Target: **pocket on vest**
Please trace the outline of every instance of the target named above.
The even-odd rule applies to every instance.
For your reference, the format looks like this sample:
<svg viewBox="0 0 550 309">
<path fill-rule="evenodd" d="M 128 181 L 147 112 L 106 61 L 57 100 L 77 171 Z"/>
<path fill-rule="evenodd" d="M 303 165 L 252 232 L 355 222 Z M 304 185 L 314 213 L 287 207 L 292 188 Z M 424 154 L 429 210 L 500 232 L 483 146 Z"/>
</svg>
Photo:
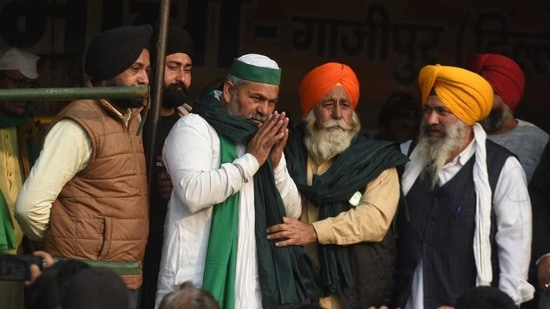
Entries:
<svg viewBox="0 0 550 309">
<path fill-rule="evenodd" d="M 98 256 L 98 260 L 100 260 L 104 259 L 109 256 L 112 238 L 112 218 L 107 217 L 103 217 L 103 226 L 102 233 L 100 233 Z"/>
</svg>

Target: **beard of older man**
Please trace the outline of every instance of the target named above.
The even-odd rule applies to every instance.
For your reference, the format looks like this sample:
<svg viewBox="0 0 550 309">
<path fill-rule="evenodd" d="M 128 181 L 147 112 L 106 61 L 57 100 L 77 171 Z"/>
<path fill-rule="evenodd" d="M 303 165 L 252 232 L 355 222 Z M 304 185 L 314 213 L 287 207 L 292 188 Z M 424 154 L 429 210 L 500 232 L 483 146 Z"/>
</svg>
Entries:
<svg viewBox="0 0 550 309">
<path fill-rule="evenodd" d="M 346 124 L 343 120 L 333 120 L 323 123 L 318 122 L 312 109 L 305 118 L 304 120 L 306 124 L 304 142 L 310 156 L 319 164 L 327 161 L 346 150 L 350 145 L 351 141 L 360 129 L 360 122 L 356 113 L 354 111 L 351 125 Z"/>
<path fill-rule="evenodd" d="M 423 163 L 426 167 L 422 172 L 422 177 L 426 177 L 430 178 L 432 190 L 437 185 L 439 173 L 447 162 L 453 150 L 454 150 L 459 146 L 466 136 L 466 125 L 458 119 L 457 122 L 448 127 L 441 125 L 434 125 L 430 126 L 424 123 L 421 124 L 419 136 L 418 149 L 420 154 L 423 159 Z M 442 133 L 441 137 L 431 137 L 429 134 L 429 130 L 434 130 L 438 130 Z"/>
</svg>

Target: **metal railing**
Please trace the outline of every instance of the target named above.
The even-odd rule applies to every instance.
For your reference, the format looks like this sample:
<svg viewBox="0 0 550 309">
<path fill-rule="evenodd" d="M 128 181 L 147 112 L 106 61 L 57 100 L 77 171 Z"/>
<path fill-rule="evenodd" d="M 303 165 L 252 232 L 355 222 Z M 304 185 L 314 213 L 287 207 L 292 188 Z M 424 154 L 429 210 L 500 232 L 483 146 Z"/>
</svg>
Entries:
<svg viewBox="0 0 550 309">
<path fill-rule="evenodd" d="M 139 98 L 146 98 L 149 94 L 149 85 L 138 85 L 140 86 L 124 87 L 84 87 L 62 88 L 32 88 L 10 89 L 0 89 L 0 101 L 45 101 L 66 100 L 89 99 L 95 99 L 99 98 L 108 99 Z"/>
</svg>

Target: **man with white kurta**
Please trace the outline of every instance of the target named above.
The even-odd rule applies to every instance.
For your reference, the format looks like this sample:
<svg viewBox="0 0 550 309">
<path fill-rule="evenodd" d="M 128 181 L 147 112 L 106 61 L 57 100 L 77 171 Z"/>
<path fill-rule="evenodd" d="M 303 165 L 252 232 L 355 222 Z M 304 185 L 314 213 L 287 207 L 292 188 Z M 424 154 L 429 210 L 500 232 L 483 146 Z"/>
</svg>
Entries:
<svg viewBox="0 0 550 309">
<path fill-rule="evenodd" d="M 278 248 L 267 237 L 266 227 L 283 222 L 283 216 L 298 218 L 301 213 L 301 198 L 295 185 L 288 173 L 283 152 L 288 136 L 288 119 L 284 112 L 280 113 L 274 110 L 278 98 L 281 70 L 276 62 L 264 55 L 248 54 L 235 59 L 222 91 L 212 91 L 195 103 L 192 113 L 178 120 L 167 137 L 163 151 L 163 158 L 174 187 L 169 201 L 156 302 L 158 306 L 165 294 L 177 289 L 182 282 L 189 280 L 211 292 L 222 308 L 277 308 L 287 305 L 313 302 L 317 299 L 310 258 L 302 246 Z"/>
</svg>

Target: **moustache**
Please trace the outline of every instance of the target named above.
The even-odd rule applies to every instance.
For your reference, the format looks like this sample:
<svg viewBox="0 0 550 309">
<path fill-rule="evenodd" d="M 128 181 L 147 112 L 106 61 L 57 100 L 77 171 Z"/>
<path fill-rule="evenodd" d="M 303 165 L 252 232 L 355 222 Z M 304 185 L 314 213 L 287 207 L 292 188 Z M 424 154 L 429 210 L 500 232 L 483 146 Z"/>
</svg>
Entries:
<svg viewBox="0 0 550 309">
<path fill-rule="evenodd" d="M 437 131 L 441 132 L 445 134 L 447 133 L 447 131 L 445 127 L 441 125 L 427 125 L 423 127 L 424 134 L 425 133 L 429 133 L 429 131 Z"/>
<path fill-rule="evenodd" d="M 252 113 L 245 118 L 248 120 L 254 120 L 261 121 L 262 123 L 266 121 L 267 119 L 267 117 L 257 113 Z"/>
<path fill-rule="evenodd" d="M 166 91 L 180 91 L 186 94 L 188 94 L 188 89 L 184 83 L 180 81 L 178 81 L 167 86 Z"/>
<path fill-rule="evenodd" d="M 339 128 L 346 131 L 352 130 L 353 128 L 352 126 L 347 124 L 342 120 L 329 120 L 321 125 L 322 128 L 327 129 Z"/>
</svg>

